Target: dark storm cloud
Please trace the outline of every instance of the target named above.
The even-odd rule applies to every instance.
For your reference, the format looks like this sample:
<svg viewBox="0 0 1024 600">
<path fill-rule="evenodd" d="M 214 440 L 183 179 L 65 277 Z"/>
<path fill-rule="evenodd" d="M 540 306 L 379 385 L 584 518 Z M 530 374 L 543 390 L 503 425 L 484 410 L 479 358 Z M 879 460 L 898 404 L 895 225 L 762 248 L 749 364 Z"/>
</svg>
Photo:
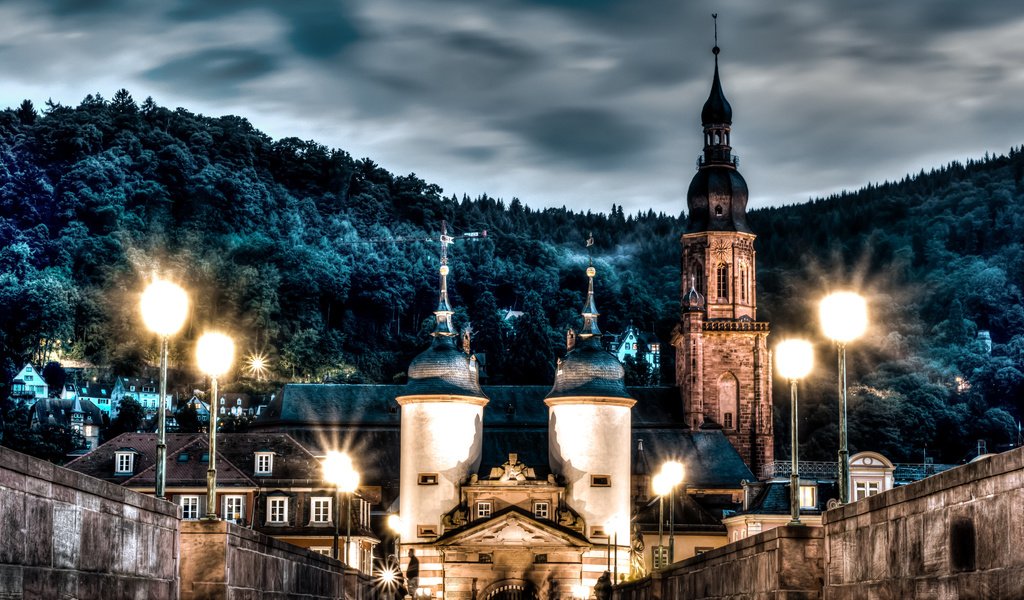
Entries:
<svg viewBox="0 0 1024 600">
<path fill-rule="evenodd" d="M 264 76 L 273 71 L 277 61 L 269 55 L 259 51 L 225 48 L 214 48 L 182 55 L 159 66 L 147 70 L 143 75 L 148 79 L 171 86 L 186 86 L 195 93 L 210 97 L 228 96 L 237 93 L 237 86 Z"/>
<path fill-rule="evenodd" d="M 701 145 L 699 111 L 708 93 L 713 67 L 713 12 L 718 12 L 722 81 L 734 109 L 733 142 L 751 191 L 751 206 L 804 200 L 813 195 L 849 188 L 1024 143 L 1024 76 L 1024 6 L 1016 0 L 901 2 L 886 0 L 793 0 L 783 3 L 758 0 L 508 0 L 432 0 L 428 4 L 389 0 L 174 0 L 150 3 L 125 0 L 0 0 L 1 96 L 10 106 L 27 97 L 75 103 L 86 93 L 129 88 L 139 97 L 152 93 L 158 102 L 209 114 L 240 113 L 273 136 L 298 135 L 369 157 L 397 173 L 414 171 L 451 192 L 519 197 L 529 204 L 610 207 L 613 201 L 633 210 L 650 207 L 677 213 Z"/>
<path fill-rule="evenodd" d="M 551 110 L 527 117 L 510 124 L 510 130 L 525 137 L 547 156 L 576 162 L 583 165 L 598 167 L 605 167 L 617 165 L 643 151 L 649 138 L 648 132 L 640 126 L 609 110 L 579 107 L 570 107 Z"/>
<path fill-rule="evenodd" d="M 166 13 L 171 22 L 201 22 L 213 19 L 231 18 L 246 11 L 262 10 L 280 17 L 290 26 L 287 38 L 293 48 L 301 55 L 316 59 L 327 59 L 359 40 L 361 36 L 359 29 L 342 2 L 326 2 L 319 0 L 184 0 Z"/>
</svg>

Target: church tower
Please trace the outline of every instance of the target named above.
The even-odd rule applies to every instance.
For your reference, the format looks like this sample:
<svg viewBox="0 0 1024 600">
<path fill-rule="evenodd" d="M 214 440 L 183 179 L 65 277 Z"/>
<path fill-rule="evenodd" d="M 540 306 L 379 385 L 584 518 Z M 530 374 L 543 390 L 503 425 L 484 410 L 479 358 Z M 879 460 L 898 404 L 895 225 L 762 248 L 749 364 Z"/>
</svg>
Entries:
<svg viewBox="0 0 1024 600">
<path fill-rule="evenodd" d="M 770 354 L 766 346 L 770 323 L 757 321 L 754 233 L 746 222 L 747 184 L 737 169 L 738 159 L 732 155 L 731 137 L 732 109 L 723 92 L 718 65 L 719 49 L 716 32 L 715 67 L 711 91 L 701 113 L 705 146 L 687 193 L 688 213 L 687 231 L 682 235 L 681 284 L 682 315 L 673 339 L 677 357 L 676 380 L 681 392 L 686 422 L 692 428 L 720 428 L 756 475 L 761 466 L 773 460 L 773 447 Z"/>
</svg>

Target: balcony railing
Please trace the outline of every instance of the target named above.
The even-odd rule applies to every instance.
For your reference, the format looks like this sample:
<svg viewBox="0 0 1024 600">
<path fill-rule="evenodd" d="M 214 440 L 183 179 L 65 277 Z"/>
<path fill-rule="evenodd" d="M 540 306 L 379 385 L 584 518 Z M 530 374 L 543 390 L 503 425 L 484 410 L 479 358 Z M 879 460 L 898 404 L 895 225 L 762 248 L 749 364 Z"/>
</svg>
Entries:
<svg viewBox="0 0 1024 600">
<path fill-rule="evenodd" d="M 919 480 L 955 467 L 958 465 L 942 464 L 917 464 L 895 463 L 894 478 L 895 482 L 910 482 Z M 827 479 L 838 479 L 838 463 L 833 461 L 799 461 L 799 472 L 801 477 Z M 761 470 L 761 479 L 769 479 L 783 477 L 789 477 L 791 473 L 791 461 L 777 461 L 764 465 Z"/>
</svg>

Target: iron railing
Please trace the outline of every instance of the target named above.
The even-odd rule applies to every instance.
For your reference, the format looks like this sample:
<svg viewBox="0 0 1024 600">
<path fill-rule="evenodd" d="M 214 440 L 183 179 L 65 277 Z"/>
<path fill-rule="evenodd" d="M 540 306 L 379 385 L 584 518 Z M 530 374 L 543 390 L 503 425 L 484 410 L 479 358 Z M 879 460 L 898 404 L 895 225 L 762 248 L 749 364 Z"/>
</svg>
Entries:
<svg viewBox="0 0 1024 600">
<path fill-rule="evenodd" d="M 898 482 L 909 482 L 916 481 L 953 468 L 958 465 L 942 464 L 920 464 L 894 463 L 894 480 Z M 830 461 L 799 461 L 798 467 L 801 477 L 828 479 L 837 479 L 838 462 Z M 791 473 L 791 461 L 775 461 L 762 466 L 760 479 L 769 479 L 783 477 L 789 477 Z"/>
</svg>

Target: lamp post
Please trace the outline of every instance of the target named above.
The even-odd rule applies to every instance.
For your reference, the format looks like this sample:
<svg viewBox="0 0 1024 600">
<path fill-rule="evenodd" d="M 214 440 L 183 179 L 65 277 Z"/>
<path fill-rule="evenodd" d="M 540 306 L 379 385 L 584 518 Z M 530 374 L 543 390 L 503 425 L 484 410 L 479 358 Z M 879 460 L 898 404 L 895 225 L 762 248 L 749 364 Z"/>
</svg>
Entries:
<svg viewBox="0 0 1024 600">
<path fill-rule="evenodd" d="M 360 475 L 355 469 L 350 456 L 348 454 L 336 451 L 329 451 L 323 463 L 323 479 L 336 487 L 336 504 L 341 504 L 337 501 L 340 493 L 346 493 L 347 499 L 346 531 L 344 558 L 345 565 L 349 565 L 349 548 L 351 540 L 351 497 L 359 485 Z M 338 544 L 340 518 L 335 520 L 334 551 L 334 558 L 339 559 Z"/>
<path fill-rule="evenodd" d="M 218 377 L 222 376 L 227 373 L 232 364 L 234 356 L 234 342 L 230 337 L 222 333 L 210 332 L 203 335 L 198 341 L 196 350 L 198 367 L 211 378 L 211 401 L 209 405 L 209 455 L 207 477 L 207 497 L 205 518 L 209 520 L 216 520 L 216 443 L 217 421 L 215 409 L 218 396 Z"/>
<path fill-rule="evenodd" d="M 613 543 L 614 560 L 610 559 L 613 554 L 609 553 L 609 559 L 613 561 L 611 568 L 613 575 L 613 585 L 618 584 L 618 538 L 619 530 L 622 529 L 626 520 L 621 514 L 614 514 L 605 525 L 605 529 L 609 531 L 609 538 Z"/>
<path fill-rule="evenodd" d="M 684 467 L 679 461 L 668 461 L 662 465 L 661 472 L 664 476 L 670 489 L 669 532 L 669 553 L 668 564 L 674 563 L 674 546 L 675 532 L 674 528 L 675 524 L 674 517 L 674 497 L 675 488 L 683 481 L 685 472 Z"/>
<path fill-rule="evenodd" d="M 180 286 L 165 280 L 156 279 L 148 286 L 142 296 L 140 306 L 144 323 L 149 330 L 160 336 L 161 340 L 160 393 L 158 405 L 158 432 L 155 495 L 159 498 L 165 498 L 166 474 L 166 400 L 168 343 L 169 336 L 178 332 L 184 324 L 189 304 L 188 296 Z"/>
<path fill-rule="evenodd" d="M 672 486 L 664 472 L 659 472 L 652 478 L 652 484 L 654 492 L 659 498 L 659 512 L 657 558 L 654 568 L 663 568 L 665 565 L 663 553 L 664 496 L 672 491 Z"/>
<path fill-rule="evenodd" d="M 401 519 L 398 514 L 392 514 L 387 517 L 387 526 L 395 535 L 395 539 L 393 543 L 393 553 L 396 563 L 400 563 L 400 548 L 401 528 L 402 524 Z"/>
<path fill-rule="evenodd" d="M 863 334 L 867 326 L 867 311 L 865 299 L 854 292 L 836 292 L 823 299 L 819 306 L 819 314 L 824 335 L 837 343 L 838 352 L 839 437 L 839 450 L 838 454 L 839 470 L 838 477 L 840 500 L 844 504 L 849 502 L 849 471 L 847 437 L 846 345 Z"/>
<path fill-rule="evenodd" d="M 789 380 L 791 396 L 791 492 L 790 496 L 791 520 L 789 525 L 802 525 L 800 518 L 799 469 L 798 464 L 798 424 L 797 415 L 798 409 L 797 382 L 809 373 L 813 365 L 813 346 L 806 340 L 792 339 L 780 342 L 776 348 L 777 365 L 780 375 Z"/>
</svg>

